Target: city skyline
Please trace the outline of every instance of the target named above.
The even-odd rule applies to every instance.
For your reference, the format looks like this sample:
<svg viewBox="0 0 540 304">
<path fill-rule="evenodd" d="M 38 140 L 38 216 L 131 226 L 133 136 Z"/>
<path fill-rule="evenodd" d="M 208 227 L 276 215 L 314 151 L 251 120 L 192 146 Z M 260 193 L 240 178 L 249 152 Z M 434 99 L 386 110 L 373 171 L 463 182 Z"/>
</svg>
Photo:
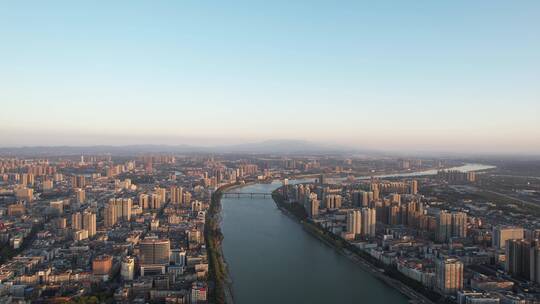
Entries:
<svg viewBox="0 0 540 304">
<path fill-rule="evenodd" d="M 381 4 L 353 2 L 332 3 L 314 2 L 233 3 L 163 2 L 148 4 L 142 2 L 86 3 L 59 2 L 7 3 L 0 4 L 0 36 L 4 40 L 0 52 L 0 101 L 0 146 L 69 145 L 183 144 L 209 146 L 290 139 L 386 151 L 421 151 L 531 154 L 540 155 L 540 123 L 537 116 L 540 111 L 538 90 L 540 61 L 540 22 L 536 15 L 540 4 L 533 1 L 522 2 L 518 5 L 501 1 L 422 3 L 397 2 Z"/>
<path fill-rule="evenodd" d="M 540 302 L 540 1 L 467 0 L 443 1 L 287 0 L 265 1 L 124 0 L 108 1 L 0 1 L 0 304 L 42 303 L 279 304 L 311 303 L 526 304 Z"/>
</svg>

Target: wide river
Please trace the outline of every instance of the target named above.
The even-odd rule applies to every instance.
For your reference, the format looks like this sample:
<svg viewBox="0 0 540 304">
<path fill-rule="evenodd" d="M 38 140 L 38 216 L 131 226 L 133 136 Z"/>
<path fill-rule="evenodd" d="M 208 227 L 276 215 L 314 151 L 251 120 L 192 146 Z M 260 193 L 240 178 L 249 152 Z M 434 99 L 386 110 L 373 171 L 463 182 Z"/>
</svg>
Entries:
<svg viewBox="0 0 540 304">
<path fill-rule="evenodd" d="M 396 290 L 373 277 L 351 261 L 320 241 L 304 230 L 302 226 L 279 210 L 271 198 L 222 198 L 222 230 L 224 235 L 223 250 L 233 283 L 233 292 L 236 304 L 315 303 L 407 303 L 408 299 Z M 270 192 L 280 186 L 280 181 L 270 184 L 257 184 L 235 189 L 234 192 Z M 486 169 L 475 166 L 473 170 Z"/>
</svg>

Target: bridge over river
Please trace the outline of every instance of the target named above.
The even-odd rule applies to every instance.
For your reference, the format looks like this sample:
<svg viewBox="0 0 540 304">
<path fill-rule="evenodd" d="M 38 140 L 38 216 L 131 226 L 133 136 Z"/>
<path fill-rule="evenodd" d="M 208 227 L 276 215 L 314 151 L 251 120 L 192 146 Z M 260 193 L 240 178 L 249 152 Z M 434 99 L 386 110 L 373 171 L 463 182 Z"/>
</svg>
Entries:
<svg viewBox="0 0 540 304">
<path fill-rule="evenodd" d="M 272 197 L 272 193 L 268 192 L 226 192 L 221 196 L 224 198 L 252 198 L 250 199 L 259 198 L 270 198 Z"/>
</svg>

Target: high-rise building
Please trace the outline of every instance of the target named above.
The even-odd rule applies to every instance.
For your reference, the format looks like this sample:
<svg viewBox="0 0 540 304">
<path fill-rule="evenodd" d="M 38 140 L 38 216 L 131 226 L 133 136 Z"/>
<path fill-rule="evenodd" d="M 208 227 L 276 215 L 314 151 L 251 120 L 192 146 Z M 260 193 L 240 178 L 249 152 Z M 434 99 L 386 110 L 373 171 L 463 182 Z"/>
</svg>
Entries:
<svg viewBox="0 0 540 304">
<path fill-rule="evenodd" d="M 72 187 L 75 188 L 85 188 L 86 182 L 85 176 L 83 175 L 76 175 L 72 177 Z"/>
<path fill-rule="evenodd" d="M 347 224 L 347 233 L 352 233 L 356 236 L 360 235 L 364 237 L 374 237 L 376 234 L 375 226 L 376 224 L 376 212 L 375 208 L 367 208 L 365 207 L 360 210 L 350 210 L 347 214 L 346 218 Z"/>
<path fill-rule="evenodd" d="M 467 233 L 467 214 L 463 212 L 449 212 L 445 210 L 441 210 L 438 216 L 437 231 L 437 240 L 440 242 L 447 242 L 454 237 L 458 238 L 462 238 L 466 237 Z"/>
<path fill-rule="evenodd" d="M 372 192 L 362 191 L 361 190 L 362 199 L 361 201 L 362 207 L 365 207 L 369 206 L 370 200 L 370 192 L 371 194 L 371 200 L 373 200 L 373 196 Z"/>
<path fill-rule="evenodd" d="M 19 184 L 25 187 L 28 186 L 28 175 L 26 174 L 22 174 L 20 175 Z"/>
<path fill-rule="evenodd" d="M 418 184 L 417 180 L 412 180 L 411 183 L 410 188 L 411 186 L 410 190 L 410 194 L 416 195 L 418 192 Z"/>
<path fill-rule="evenodd" d="M 78 189 L 75 189 L 75 194 L 77 203 L 81 204 L 85 202 L 86 199 L 85 194 L 85 190 L 80 188 L 76 188 Z"/>
<path fill-rule="evenodd" d="M 463 289 L 463 263 L 459 259 L 453 258 L 444 258 L 436 261 L 436 285 L 439 291 L 446 295 L 454 294 L 458 291 Z"/>
<path fill-rule="evenodd" d="M 138 203 L 139 201 L 139 206 L 144 209 L 148 209 L 149 207 L 149 195 L 144 193 L 143 193 L 139 195 Z"/>
<path fill-rule="evenodd" d="M 82 229 L 82 217 L 80 212 L 76 212 L 71 215 L 71 228 L 75 230 L 79 230 Z"/>
<path fill-rule="evenodd" d="M 108 203 L 106 211 L 109 211 L 110 215 L 112 211 L 109 208 L 115 209 L 114 214 L 116 218 L 114 221 L 114 223 L 119 220 L 123 220 L 128 221 L 131 219 L 132 209 L 132 202 L 131 198 L 111 198 Z"/>
<path fill-rule="evenodd" d="M 161 207 L 161 200 L 160 195 L 156 193 L 152 193 L 150 196 L 150 200 L 149 201 L 150 205 L 150 209 L 160 209 Z"/>
<path fill-rule="evenodd" d="M 154 192 L 154 193 L 158 194 L 160 201 L 160 205 L 164 205 L 162 204 L 166 203 L 166 194 L 167 192 L 165 188 L 157 187 Z"/>
<path fill-rule="evenodd" d="M 463 238 L 467 237 L 467 214 L 463 212 L 452 212 L 452 237 Z"/>
<path fill-rule="evenodd" d="M 379 200 L 380 191 L 379 189 L 379 185 L 375 183 L 372 183 L 370 187 L 371 187 L 371 192 L 373 193 L 372 195 L 372 199 L 370 200 Z"/>
<path fill-rule="evenodd" d="M 48 190 L 52 190 L 54 186 L 54 184 L 52 180 L 47 180 L 49 179 L 42 181 L 42 190 L 46 191 Z"/>
<path fill-rule="evenodd" d="M 367 237 L 375 237 L 376 233 L 376 209 L 374 208 L 362 208 L 361 212 L 362 216 L 361 225 L 362 223 L 362 234 Z"/>
<path fill-rule="evenodd" d="M 318 213 L 320 205 L 317 194 L 313 192 L 310 192 L 309 188 L 305 189 L 303 197 L 303 205 L 309 218 L 313 218 L 318 216 Z"/>
<path fill-rule="evenodd" d="M 183 193 L 183 200 L 182 202 L 184 206 L 189 206 L 189 205 L 191 202 L 192 196 L 190 192 L 187 191 Z"/>
<path fill-rule="evenodd" d="M 338 194 L 330 194 L 325 196 L 325 207 L 329 209 L 337 209 L 341 208 L 342 202 L 342 196 Z"/>
<path fill-rule="evenodd" d="M 506 240 L 505 251 L 506 256 L 505 269 L 508 274 L 514 277 L 536 282 L 540 282 L 540 249 L 539 244 L 535 241 L 530 241 L 522 239 L 513 239 L 509 240 Z"/>
<path fill-rule="evenodd" d="M 519 240 L 524 238 L 524 229 L 520 227 L 508 227 L 498 226 L 493 228 L 492 242 L 492 246 L 499 249 L 504 249 L 506 245 L 506 241 L 509 240 L 515 239 Z"/>
<path fill-rule="evenodd" d="M 177 195 L 177 193 L 178 187 L 174 185 L 169 187 L 169 201 L 172 203 L 179 203 L 176 201 Z"/>
<path fill-rule="evenodd" d="M 159 264 L 164 265 L 169 264 L 170 256 L 170 240 L 162 240 L 154 238 L 146 238 L 140 242 L 139 249 L 139 258 L 140 264 L 149 265 L 154 265 Z"/>
<path fill-rule="evenodd" d="M 362 205 L 368 206 L 370 202 L 375 201 L 375 195 L 373 191 L 370 191 L 366 192 L 367 196 L 367 201 L 366 199 L 365 201 L 363 196 L 363 201 Z"/>
<path fill-rule="evenodd" d="M 131 281 L 134 279 L 135 269 L 135 259 L 132 257 L 124 257 L 121 264 L 121 276 L 124 281 Z"/>
<path fill-rule="evenodd" d="M 361 234 L 361 221 L 362 219 L 360 210 L 352 210 L 348 212 L 347 213 L 346 219 L 347 227 L 347 232 L 350 233 L 354 234 L 355 236 Z"/>
<path fill-rule="evenodd" d="M 366 207 L 369 205 L 369 201 L 368 192 L 364 191 L 353 191 L 352 194 L 352 198 L 353 206 L 356 207 Z"/>
<path fill-rule="evenodd" d="M 437 240 L 440 242 L 446 242 L 451 238 L 452 234 L 452 220 L 451 213 L 448 212 L 444 210 L 438 214 L 437 233 Z"/>
<path fill-rule="evenodd" d="M 58 218 L 57 221 L 57 228 L 62 229 L 66 228 L 67 226 L 67 221 L 65 217 L 61 217 L 63 218 Z"/>
<path fill-rule="evenodd" d="M 532 243 L 528 241 L 521 239 L 520 240 L 514 239 L 510 239 L 506 241 L 505 250 L 505 269 L 511 276 L 529 280 L 531 279 L 531 274 L 535 275 L 532 270 L 535 268 L 531 263 L 531 257 L 533 262 L 535 261 L 534 251 L 534 247 Z"/>
<path fill-rule="evenodd" d="M 530 275 L 529 279 L 534 282 L 536 283 L 540 283 L 540 245 L 538 242 L 534 242 L 534 246 L 531 246 L 530 253 L 530 264 L 531 264 L 529 268 L 530 270 Z"/>
<path fill-rule="evenodd" d="M 313 197 L 309 200 L 308 205 L 309 203 L 308 210 L 308 215 L 310 218 L 314 218 L 318 217 L 319 210 L 320 206 L 320 201 L 315 197 L 314 199 Z"/>
<path fill-rule="evenodd" d="M 116 224 L 117 220 L 117 216 L 116 211 L 117 209 L 115 205 L 109 201 L 109 203 L 105 206 L 104 211 L 104 221 L 105 227 L 112 227 Z"/>
<path fill-rule="evenodd" d="M 171 186 L 170 189 L 170 197 L 171 203 L 177 204 L 181 204 L 183 200 L 183 188 L 181 187 L 175 186 Z"/>
<path fill-rule="evenodd" d="M 35 178 L 34 174 L 30 173 L 24 173 L 21 175 L 20 184 L 24 186 L 28 186 L 33 187 L 35 183 Z"/>
<path fill-rule="evenodd" d="M 393 226 L 401 224 L 400 207 L 400 205 L 398 204 L 393 204 L 389 206 L 388 207 L 388 221 L 387 223 Z"/>
<path fill-rule="evenodd" d="M 91 212 L 86 211 L 83 215 L 83 229 L 88 231 L 88 237 L 93 237 L 96 233 L 96 214 Z"/>
<path fill-rule="evenodd" d="M 404 224 L 409 226 L 412 227 L 418 228 L 418 221 L 421 216 L 423 213 L 423 206 L 421 202 L 413 201 L 411 201 L 405 205 L 406 207 L 406 219 L 404 223 Z"/>
<path fill-rule="evenodd" d="M 122 200 L 122 219 L 128 221 L 132 220 L 131 219 L 132 207 L 132 202 L 131 198 L 125 198 L 123 199 Z"/>
</svg>

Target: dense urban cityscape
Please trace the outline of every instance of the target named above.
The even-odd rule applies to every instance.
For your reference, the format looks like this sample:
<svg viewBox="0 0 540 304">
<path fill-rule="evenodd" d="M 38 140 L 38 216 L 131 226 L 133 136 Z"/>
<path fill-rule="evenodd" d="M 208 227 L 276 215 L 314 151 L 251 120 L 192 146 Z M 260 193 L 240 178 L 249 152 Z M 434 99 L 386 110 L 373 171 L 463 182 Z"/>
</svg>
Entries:
<svg viewBox="0 0 540 304">
<path fill-rule="evenodd" d="M 477 164 L 451 159 L 336 156 L 300 156 L 213 154 L 156 154 L 135 156 L 93 155 L 36 157 L 4 156 L 0 159 L 0 238 L 1 244 L 0 303 L 63 303 L 233 303 L 235 282 L 230 280 L 220 243 L 228 237 L 220 232 L 221 197 L 258 199 L 272 196 L 276 205 L 293 220 L 301 221 L 303 229 L 387 284 L 394 287 L 415 303 L 540 303 L 540 267 L 539 176 L 519 175 L 523 165 L 538 166 L 537 161 L 526 164 L 514 161 Z M 236 190 L 254 183 L 269 183 L 279 181 L 272 193 L 244 192 Z"/>
<path fill-rule="evenodd" d="M 540 0 L 370 1 L 275 0 L 271 1 L 126 0 L 104 1 L 40 0 L 0 1 L 0 304 L 538 304 L 540 300 Z"/>
</svg>

